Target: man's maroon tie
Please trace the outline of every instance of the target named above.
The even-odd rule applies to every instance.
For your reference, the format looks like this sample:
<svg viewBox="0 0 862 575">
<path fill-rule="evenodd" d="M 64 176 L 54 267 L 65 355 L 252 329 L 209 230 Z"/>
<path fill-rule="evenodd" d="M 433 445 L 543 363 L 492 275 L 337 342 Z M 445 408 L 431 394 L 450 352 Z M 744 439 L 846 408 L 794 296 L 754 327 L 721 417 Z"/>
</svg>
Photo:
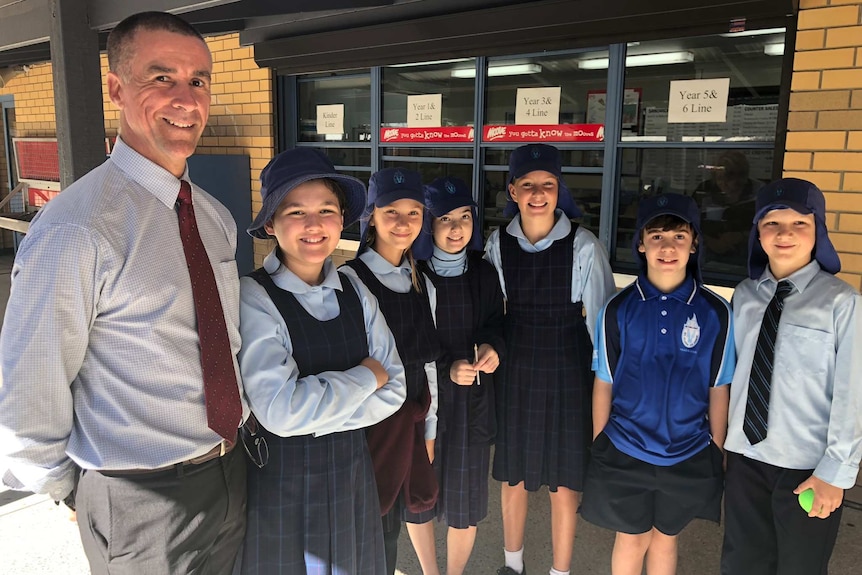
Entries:
<svg viewBox="0 0 862 575">
<path fill-rule="evenodd" d="M 230 442 L 235 440 L 241 417 L 241 409 L 236 376 L 224 315 L 212 267 L 199 234 L 192 203 L 190 184 L 182 180 L 178 200 L 178 211 L 179 229 L 190 276 L 197 320 L 206 407 L 209 427 Z"/>
</svg>

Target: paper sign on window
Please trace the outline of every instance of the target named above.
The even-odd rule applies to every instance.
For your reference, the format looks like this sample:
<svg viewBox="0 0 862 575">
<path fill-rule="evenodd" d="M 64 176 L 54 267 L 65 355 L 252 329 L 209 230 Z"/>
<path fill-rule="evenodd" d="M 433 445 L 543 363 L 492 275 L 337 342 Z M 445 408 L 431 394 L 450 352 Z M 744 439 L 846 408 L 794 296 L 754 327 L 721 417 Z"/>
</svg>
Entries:
<svg viewBox="0 0 862 575">
<path fill-rule="evenodd" d="M 542 125 L 554 125 L 559 124 L 559 116 L 561 87 L 528 88 L 521 88 L 517 90 L 515 115 L 515 124 Z"/>
<path fill-rule="evenodd" d="M 441 118 L 442 94 L 424 94 L 422 95 L 407 95 L 407 127 L 441 127 Z"/>
<path fill-rule="evenodd" d="M 344 133 L 344 104 L 333 104 L 329 105 L 319 105 L 316 107 L 317 113 L 317 134 L 336 134 L 340 135 Z"/>
<path fill-rule="evenodd" d="M 667 123 L 693 123 L 726 122 L 730 79 L 726 78 L 674 81 L 670 81 L 670 87 Z"/>
</svg>

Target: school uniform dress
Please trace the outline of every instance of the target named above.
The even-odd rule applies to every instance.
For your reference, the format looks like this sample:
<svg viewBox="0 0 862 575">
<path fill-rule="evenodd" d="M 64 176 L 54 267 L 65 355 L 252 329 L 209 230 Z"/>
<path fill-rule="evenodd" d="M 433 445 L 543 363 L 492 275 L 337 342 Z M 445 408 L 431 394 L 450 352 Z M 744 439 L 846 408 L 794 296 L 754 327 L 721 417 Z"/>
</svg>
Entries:
<svg viewBox="0 0 862 575">
<path fill-rule="evenodd" d="M 612 401 L 609 421 L 594 444 L 581 510 L 583 517 L 596 525 L 626 533 L 644 533 L 655 527 L 667 535 L 677 535 L 694 516 L 719 521 L 723 483 L 722 452 L 711 441 L 708 415 L 711 388 L 731 383 L 735 366 L 735 352 L 730 307 L 726 301 L 688 276 L 678 288 L 668 293 L 661 292 L 643 275 L 611 298 L 597 321 L 593 367 L 598 379 L 612 384 Z"/>
<path fill-rule="evenodd" d="M 343 267 L 346 274 L 353 273 L 377 298 L 382 312 L 394 336 L 398 350 L 405 367 L 407 386 L 407 399 L 399 417 L 408 412 L 414 424 L 409 430 L 391 418 L 367 433 L 374 461 L 384 520 L 384 531 L 392 531 L 401 520 L 413 523 L 425 523 L 433 518 L 438 488 L 425 446 L 425 440 L 436 438 L 437 416 L 437 384 L 436 361 L 440 355 L 440 346 L 430 309 L 427 294 L 417 292 L 412 286 L 409 264 L 393 266 L 373 250 L 369 249 Z"/>
<path fill-rule="evenodd" d="M 497 269 L 506 298 L 505 336 L 507 356 L 498 371 L 501 375 L 497 396 L 497 433 L 493 472 L 493 478 L 515 485 L 523 481 L 527 490 L 534 491 L 544 484 L 554 491 L 560 486 L 578 491 L 582 489 L 591 435 L 591 404 L 592 388 L 590 328 L 583 317 L 593 322 L 602 304 L 614 289 L 613 277 L 604 250 L 592 233 L 572 223 L 558 211 L 558 219 L 548 236 L 533 246 L 522 233 L 519 214 L 504 230 L 496 230 L 488 240 L 485 256 Z"/>
<path fill-rule="evenodd" d="M 439 337 L 444 350 L 444 358 L 440 363 L 438 383 L 439 390 L 438 426 L 434 463 L 440 487 L 437 505 L 437 517 L 451 527 L 462 529 L 476 525 L 487 515 L 490 448 L 496 429 L 496 419 L 494 411 L 494 379 L 492 374 L 480 373 L 480 382 L 469 386 L 456 385 L 449 377 L 449 368 L 455 360 L 474 361 L 474 345 L 490 344 L 502 358 L 505 344 L 502 337 L 503 297 L 494 268 L 477 253 L 463 251 L 456 255 L 447 254 L 435 248 L 434 257 L 422 266 Z"/>
<path fill-rule="evenodd" d="M 726 525 L 722 564 L 722 574 L 825 574 L 841 520 L 842 505 L 826 519 L 809 518 L 798 504 L 793 489 L 812 474 L 830 484 L 847 490 L 855 485 L 862 456 L 862 354 L 862 298 L 851 286 L 821 269 L 816 259 L 787 277 L 794 290 L 784 299 L 775 346 L 766 438 L 752 446 L 743 430 L 751 368 L 764 311 L 777 290 L 777 280 L 767 268 L 758 279 L 746 279 L 737 286 L 732 302 L 739 359 L 731 389 L 728 434 L 725 446 L 729 456 L 725 497 Z"/>
<path fill-rule="evenodd" d="M 308 286 L 279 263 L 273 252 L 261 268 L 242 280 L 241 301 L 244 342 L 240 360 L 253 412 L 257 415 L 269 448 L 269 461 L 262 469 L 249 465 L 248 525 L 243 557 L 243 573 L 254 574 L 296 573 L 344 575 L 385 573 L 382 532 L 376 486 L 364 429 L 397 411 L 404 397 L 404 373 L 390 333 L 369 292 L 336 272 L 330 261 L 324 265 L 325 280 L 320 286 Z M 376 356 L 393 379 L 378 391 L 372 371 L 358 364 L 368 356 Z"/>
</svg>

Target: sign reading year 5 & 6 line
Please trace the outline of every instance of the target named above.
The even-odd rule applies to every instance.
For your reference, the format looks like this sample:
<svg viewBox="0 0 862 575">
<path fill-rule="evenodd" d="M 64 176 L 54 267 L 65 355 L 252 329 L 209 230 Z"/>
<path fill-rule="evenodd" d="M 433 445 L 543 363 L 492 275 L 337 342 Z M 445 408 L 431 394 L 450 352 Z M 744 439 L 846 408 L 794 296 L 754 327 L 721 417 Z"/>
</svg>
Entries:
<svg viewBox="0 0 862 575">
<path fill-rule="evenodd" d="M 676 81 L 670 81 L 668 113 L 667 123 L 693 123 L 726 122 L 727 107 L 730 79 L 726 78 Z"/>
</svg>

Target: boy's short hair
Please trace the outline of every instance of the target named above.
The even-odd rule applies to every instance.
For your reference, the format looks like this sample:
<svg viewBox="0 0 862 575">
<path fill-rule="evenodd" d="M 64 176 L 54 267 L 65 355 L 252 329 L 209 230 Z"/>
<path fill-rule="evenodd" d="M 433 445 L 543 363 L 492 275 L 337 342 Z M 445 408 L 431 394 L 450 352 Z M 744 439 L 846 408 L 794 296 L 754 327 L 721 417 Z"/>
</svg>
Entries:
<svg viewBox="0 0 862 575">
<path fill-rule="evenodd" d="M 640 199 L 638 206 L 638 212 L 636 224 L 637 230 L 633 237 L 632 251 L 642 273 L 646 273 L 646 260 L 644 255 L 639 252 L 639 248 L 644 236 L 644 231 L 648 226 L 656 230 L 660 225 L 663 230 L 679 229 L 687 223 L 692 233 L 693 239 L 699 238 L 701 234 L 700 223 L 700 212 L 696 202 L 691 197 L 673 193 L 667 193 Z M 702 283 L 701 264 L 701 258 L 702 250 L 697 248 L 697 242 L 692 242 L 697 251 L 689 259 L 688 268 L 698 283 Z"/>
<path fill-rule="evenodd" d="M 824 271 L 834 275 L 841 270 L 840 259 L 828 235 L 825 219 L 825 198 L 817 186 L 809 181 L 796 178 L 782 178 L 764 186 L 757 192 L 754 224 L 750 233 L 748 269 L 750 279 L 757 279 L 762 275 L 768 264 L 768 257 L 760 244 L 758 226 L 761 219 L 770 211 L 780 209 L 792 209 L 801 214 L 814 214 L 816 235 L 813 256 Z"/>
<path fill-rule="evenodd" d="M 645 236 L 648 230 L 674 231 L 684 229 L 692 233 L 693 245 L 697 246 L 698 235 L 691 223 L 681 217 L 671 214 L 662 214 L 648 221 L 640 230 L 640 242 L 642 243 Z"/>
</svg>

